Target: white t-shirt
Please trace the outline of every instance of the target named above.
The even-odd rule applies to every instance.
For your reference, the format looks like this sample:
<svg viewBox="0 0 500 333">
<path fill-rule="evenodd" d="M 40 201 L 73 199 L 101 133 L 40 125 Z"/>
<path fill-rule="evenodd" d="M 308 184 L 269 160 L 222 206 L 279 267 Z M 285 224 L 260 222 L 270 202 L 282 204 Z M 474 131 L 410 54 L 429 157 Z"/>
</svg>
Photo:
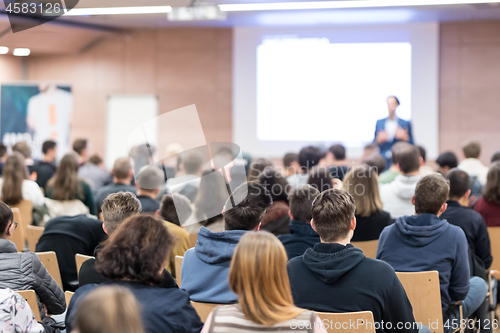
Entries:
<svg viewBox="0 0 500 333">
<path fill-rule="evenodd" d="M 394 118 L 394 119 L 387 118 L 385 122 L 385 131 L 387 132 L 388 136 L 388 141 L 392 141 L 394 139 L 396 131 L 399 125 L 398 118 Z"/>
</svg>

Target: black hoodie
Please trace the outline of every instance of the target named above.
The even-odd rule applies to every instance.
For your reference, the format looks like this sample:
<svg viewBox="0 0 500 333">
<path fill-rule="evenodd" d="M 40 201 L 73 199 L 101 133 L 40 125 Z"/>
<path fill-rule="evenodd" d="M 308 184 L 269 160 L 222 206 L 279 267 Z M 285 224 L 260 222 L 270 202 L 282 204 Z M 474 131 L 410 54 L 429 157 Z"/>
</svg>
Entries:
<svg viewBox="0 0 500 333">
<path fill-rule="evenodd" d="M 397 327 L 398 323 L 414 323 L 413 311 L 404 289 L 391 266 L 382 261 L 366 258 L 361 249 L 348 245 L 325 243 L 320 243 L 311 248 L 307 249 L 304 255 L 291 259 L 287 265 L 294 302 L 296 306 L 306 309 L 322 312 L 343 312 L 372 311 L 376 325 L 384 323 L 376 332 L 418 332 L 418 329 L 406 329 Z"/>
</svg>

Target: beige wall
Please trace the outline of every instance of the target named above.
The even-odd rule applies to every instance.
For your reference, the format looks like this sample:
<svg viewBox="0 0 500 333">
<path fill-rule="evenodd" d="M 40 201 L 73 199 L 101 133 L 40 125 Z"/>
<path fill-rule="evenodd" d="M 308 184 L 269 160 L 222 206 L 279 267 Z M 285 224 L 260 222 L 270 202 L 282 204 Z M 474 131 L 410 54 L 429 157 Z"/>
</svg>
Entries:
<svg viewBox="0 0 500 333">
<path fill-rule="evenodd" d="M 21 80 L 22 78 L 22 59 L 18 57 L 6 55 L 0 55 L 0 83 L 6 83 Z"/>
<path fill-rule="evenodd" d="M 232 29 L 210 28 L 203 29 L 186 28 L 176 29 L 155 30 L 112 36 L 103 40 L 88 50 L 77 55 L 29 57 L 27 69 L 27 80 L 52 80 L 70 83 L 73 88 L 75 103 L 72 138 L 87 137 L 91 139 L 93 152 L 105 154 L 105 138 L 107 97 L 111 94 L 155 94 L 159 97 L 160 114 L 188 105 L 196 104 L 207 141 L 230 141 L 232 137 L 231 127 L 232 75 Z M 164 148 L 160 140 L 160 149 Z"/>
<path fill-rule="evenodd" d="M 483 149 L 481 159 L 488 165 L 492 155 L 496 150 L 500 150 L 500 21 L 488 21 L 476 22 L 469 22 L 441 23 L 440 57 L 440 151 L 453 150 L 462 158 L 461 149 L 461 143 L 467 139 L 477 139 L 482 143 Z"/>
</svg>

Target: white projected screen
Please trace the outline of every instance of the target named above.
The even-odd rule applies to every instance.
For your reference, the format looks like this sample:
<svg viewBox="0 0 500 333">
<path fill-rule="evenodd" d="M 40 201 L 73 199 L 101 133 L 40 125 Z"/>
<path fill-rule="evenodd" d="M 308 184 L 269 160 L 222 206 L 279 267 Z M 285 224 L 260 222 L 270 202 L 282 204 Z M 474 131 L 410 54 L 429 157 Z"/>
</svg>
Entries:
<svg viewBox="0 0 500 333">
<path fill-rule="evenodd" d="M 258 47 L 256 56 L 257 110 L 256 132 L 258 141 L 314 141 L 341 142 L 350 147 L 361 146 L 373 140 L 376 120 L 387 117 L 386 97 L 392 95 L 398 96 L 401 104 L 397 111 L 399 118 L 411 120 L 412 45 L 408 42 L 352 43 L 331 43 L 328 38 L 302 38 L 272 37 L 263 39 Z"/>
</svg>

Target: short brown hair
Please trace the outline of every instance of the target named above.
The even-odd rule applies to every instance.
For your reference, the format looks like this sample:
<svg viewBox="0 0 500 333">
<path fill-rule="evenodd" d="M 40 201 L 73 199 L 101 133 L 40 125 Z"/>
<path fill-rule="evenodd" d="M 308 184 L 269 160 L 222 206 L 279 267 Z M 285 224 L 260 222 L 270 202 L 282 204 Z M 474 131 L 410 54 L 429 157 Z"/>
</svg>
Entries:
<svg viewBox="0 0 500 333">
<path fill-rule="evenodd" d="M 366 165 L 360 166 L 348 172 L 343 181 L 344 190 L 348 191 L 354 198 L 356 205 L 356 216 L 368 217 L 383 210 L 383 204 L 379 193 L 378 178 L 376 169 Z"/>
<path fill-rule="evenodd" d="M 73 144 L 73 150 L 79 155 L 81 155 L 83 150 L 87 148 L 87 139 L 76 139 Z"/>
<path fill-rule="evenodd" d="M 447 201 L 450 189 L 448 180 L 441 175 L 437 174 L 430 174 L 420 179 L 416 186 L 415 193 L 415 210 L 416 214 L 437 214 L 442 206 Z"/>
<path fill-rule="evenodd" d="M 473 140 L 469 140 L 463 143 L 462 149 L 465 157 L 468 158 L 478 158 L 480 155 L 481 150 L 481 146 L 479 142 Z"/>
<path fill-rule="evenodd" d="M 94 165 L 98 165 L 102 163 L 103 163 L 103 159 L 97 154 L 94 154 L 89 157 L 88 162 L 94 164 Z"/>
<path fill-rule="evenodd" d="M 314 200 L 320 193 L 316 188 L 310 185 L 305 185 L 295 189 L 293 189 L 289 195 L 288 199 L 289 201 L 290 211 L 292 215 L 294 220 L 309 223 L 312 218 L 312 204 Z"/>
<path fill-rule="evenodd" d="M 485 185 L 483 189 L 483 196 L 485 200 L 493 203 L 500 204 L 500 162 L 498 161 L 491 164 L 489 171 L 487 175 L 487 180 Z"/>
<path fill-rule="evenodd" d="M 102 208 L 104 224 L 109 235 L 113 233 L 123 221 L 131 216 L 139 214 L 142 210 L 141 203 L 133 193 L 129 192 L 119 192 L 117 193 L 113 193 L 109 195 L 104 199 Z"/>
<path fill-rule="evenodd" d="M 203 162 L 203 159 L 199 151 L 193 150 L 181 155 L 181 163 L 184 167 L 184 171 L 188 174 L 194 174 L 198 172 L 202 166 Z"/>
<path fill-rule="evenodd" d="M 167 221 L 175 224 L 179 226 L 184 226 L 185 222 L 189 217 L 192 213 L 192 209 L 191 204 L 189 199 L 183 195 L 178 193 L 171 194 L 167 194 L 162 197 L 160 204 L 159 213 L 160 217 Z"/>
<path fill-rule="evenodd" d="M 470 187 L 470 177 L 468 173 L 460 169 L 454 168 L 449 171 L 445 176 L 447 180 L 449 180 L 450 191 L 449 196 L 450 199 L 458 199 L 462 197 L 466 194 Z"/>
<path fill-rule="evenodd" d="M 18 142 L 12 146 L 12 151 L 15 152 L 22 154 L 25 159 L 31 158 L 31 149 L 29 145 L 25 142 Z"/>
<path fill-rule="evenodd" d="M 312 214 L 314 225 L 323 242 L 335 242 L 342 239 L 348 235 L 350 228 L 352 219 L 355 215 L 356 205 L 354 199 L 347 191 L 336 189 L 330 189 L 319 194 L 313 203 L 312 208 Z"/>
<path fill-rule="evenodd" d="M 121 157 L 116 160 L 113 167 L 113 174 L 117 179 L 122 180 L 128 178 L 132 169 L 131 163 L 128 157 Z"/>
<path fill-rule="evenodd" d="M 136 215 L 124 221 L 105 243 L 96 260 L 96 270 L 108 279 L 127 279 L 144 283 L 156 285 L 162 282 L 163 278 L 160 272 L 170 254 L 174 240 L 164 224 L 150 215 Z"/>
<path fill-rule="evenodd" d="M 396 156 L 396 161 L 400 168 L 403 174 L 407 174 L 413 172 L 418 171 L 420 167 L 420 151 L 416 146 L 408 144 L 397 149 Z"/>
</svg>

